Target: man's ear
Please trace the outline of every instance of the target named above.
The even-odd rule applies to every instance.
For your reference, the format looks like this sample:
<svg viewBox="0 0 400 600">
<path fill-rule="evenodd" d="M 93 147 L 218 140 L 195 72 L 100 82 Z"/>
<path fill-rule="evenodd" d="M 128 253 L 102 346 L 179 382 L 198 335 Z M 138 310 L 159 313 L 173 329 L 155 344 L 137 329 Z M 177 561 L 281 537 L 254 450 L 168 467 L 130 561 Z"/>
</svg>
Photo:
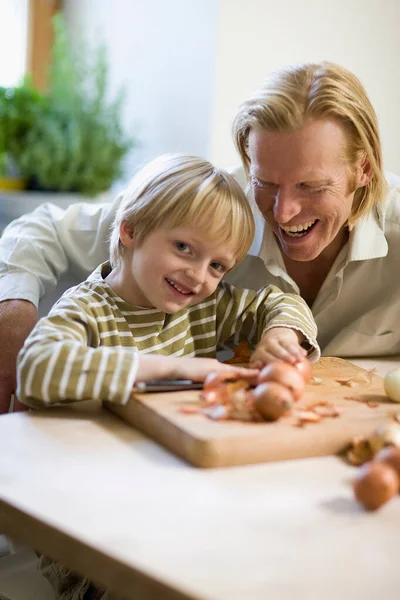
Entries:
<svg viewBox="0 0 400 600">
<path fill-rule="evenodd" d="M 135 244 L 134 237 L 134 233 L 132 228 L 128 225 L 126 221 L 123 221 L 120 226 L 120 240 L 124 247 L 131 248 L 133 248 Z"/>
<path fill-rule="evenodd" d="M 369 160 L 366 154 L 364 153 L 359 164 L 357 168 L 356 177 L 356 188 L 365 187 L 372 179 L 374 174 Z"/>
</svg>

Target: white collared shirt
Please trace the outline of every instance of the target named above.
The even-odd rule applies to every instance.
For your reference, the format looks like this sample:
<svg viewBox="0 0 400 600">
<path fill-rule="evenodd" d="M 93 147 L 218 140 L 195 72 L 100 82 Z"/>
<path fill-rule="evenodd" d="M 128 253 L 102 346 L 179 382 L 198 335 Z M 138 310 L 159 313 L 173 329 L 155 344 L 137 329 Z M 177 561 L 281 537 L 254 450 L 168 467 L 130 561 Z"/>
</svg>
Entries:
<svg viewBox="0 0 400 600">
<path fill-rule="evenodd" d="M 400 353 L 400 180 L 396 181 L 389 189 L 384 201 L 377 210 L 357 222 L 350 234 L 349 241 L 339 254 L 323 284 L 312 307 L 312 311 L 318 327 L 318 340 L 324 356 L 376 356 Z M 286 271 L 282 256 L 274 235 L 258 214 L 255 240 L 250 251 L 256 256 L 248 256 L 228 277 L 232 283 L 257 289 L 265 281 L 280 287 L 282 291 L 299 294 L 299 288 Z M 241 185 L 246 186 L 242 169 L 235 174 Z M 253 208 L 255 202 L 249 198 Z"/>
<path fill-rule="evenodd" d="M 359 221 L 351 232 L 349 241 L 338 256 L 315 301 L 312 310 L 319 329 L 318 340 L 324 355 L 349 356 L 374 356 L 400 353 L 400 185 L 391 185 L 384 202 L 375 213 Z M 61 275 L 73 272 L 75 278 L 64 281 L 64 288 L 84 278 L 101 263 L 108 259 L 108 238 L 110 227 L 122 197 L 118 197 L 113 204 L 103 205 L 86 203 L 72 205 L 65 211 L 48 203 L 9 225 L 0 241 L 0 301 L 13 298 L 26 299 L 37 305 L 40 298 L 54 291 Z M 249 255 L 228 278 L 238 286 L 256 289 L 272 283 L 288 293 L 299 293 L 298 287 L 287 273 L 275 238 L 258 213 L 256 236 Z M 232 172 L 245 189 L 246 183 L 243 169 Z M 249 194 L 249 200 L 257 213 L 254 201 Z"/>
</svg>

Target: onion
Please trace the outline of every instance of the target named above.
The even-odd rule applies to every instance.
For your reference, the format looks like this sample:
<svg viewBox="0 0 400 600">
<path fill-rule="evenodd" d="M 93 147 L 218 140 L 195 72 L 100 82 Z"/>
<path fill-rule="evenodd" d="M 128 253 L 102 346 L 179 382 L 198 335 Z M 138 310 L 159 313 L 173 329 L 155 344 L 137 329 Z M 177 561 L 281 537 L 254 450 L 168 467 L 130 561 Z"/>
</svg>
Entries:
<svg viewBox="0 0 400 600">
<path fill-rule="evenodd" d="M 310 363 L 308 359 L 304 357 L 304 359 L 295 363 L 294 365 L 302 375 L 304 379 L 305 383 L 308 383 L 312 376 L 312 368 Z"/>
<path fill-rule="evenodd" d="M 387 395 L 391 400 L 396 402 L 400 402 L 400 367 L 398 367 L 386 374 L 384 381 L 384 388 Z"/>
<path fill-rule="evenodd" d="M 284 362 L 273 362 L 263 368 L 259 375 L 259 383 L 273 381 L 278 383 L 288 388 L 291 392 L 295 400 L 298 400 L 303 395 L 305 387 L 305 382 L 301 372 L 293 366 Z"/>
<path fill-rule="evenodd" d="M 254 406 L 264 419 L 274 421 L 278 419 L 289 411 L 292 405 L 293 397 L 288 388 L 285 387 L 275 382 L 265 382 L 258 385 L 253 392 Z"/>
<path fill-rule="evenodd" d="M 392 422 L 379 425 L 369 437 L 368 435 L 368 441 L 373 454 L 375 454 L 380 451 L 383 447 L 390 446 L 400 447 L 400 424 Z"/>
<path fill-rule="evenodd" d="M 398 475 L 392 467 L 382 462 L 369 462 L 360 467 L 356 478 L 353 484 L 353 488 L 356 499 L 361 504 L 368 510 L 375 510 L 385 503 L 398 493 L 400 484 Z"/>
<path fill-rule="evenodd" d="M 382 462 L 392 467 L 396 472 L 400 479 L 400 448 L 392 447 L 388 446 L 379 451 L 377 455 L 373 458 L 377 462 Z"/>
</svg>

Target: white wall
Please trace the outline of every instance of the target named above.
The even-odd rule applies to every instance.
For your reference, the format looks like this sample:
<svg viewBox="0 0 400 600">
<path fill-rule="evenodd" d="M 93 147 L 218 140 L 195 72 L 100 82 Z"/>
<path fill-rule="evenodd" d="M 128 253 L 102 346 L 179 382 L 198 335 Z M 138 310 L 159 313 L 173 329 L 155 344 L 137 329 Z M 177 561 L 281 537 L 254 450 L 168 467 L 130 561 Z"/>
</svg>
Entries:
<svg viewBox="0 0 400 600">
<path fill-rule="evenodd" d="M 20 84 L 26 71 L 27 53 L 28 10 L 28 0 L 0 0 L 0 86 L 9 87 L 15 86 Z"/>
<path fill-rule="evenodd" d="M 140 141 L 140 147 L 133 152 L 127 168 L 127 177 L 135 165 L 162 152 L 181 151 L 203 156 L 208 153 L 213 87 L 213 73 L 216 48 L 216 34 L 218 2 L 210 0 L 65 0 L 64 5 L 67 24 L 74 36 L 81 30 L 89 37 L 94 36 L 105 41 L 108 47 L 111 70 L 111 79 L 114 86 L 125 83 L 127 91 L 124 120 L 126 127 L 135 133 Z"/>
<path fill-rule="evenodd" d="M 291 63 L 326 59 L 339 62 L 354 72 L 362 80 L 376 109 L 380 122 L 386 169 L 400 173 L 400 0 L 64 0 L 67 22 L 74 35 L 81 29 L 88 35 L 103 38 L 108 44 L 113 85 L 125 82 L 128 90 L 124 122 L 140 137 L 141 145 L 130 157 L 126 175 L 140 162 L 162 152 L 179 150 L 208 157 L 221 166 L 228 166 L 239 161 L 231 140 L 231 121 L 236 108 L 272 70 Z"/>
<path fill-rule="evenodd" d="M 213 117 L 210 142 L 210 158 L 221 166 L 227 166 L 238 160 L 230 136 L 232 117 L 236 108 L 262 81 L 269 72 L 286 65 L 306 61 L 329 60 L 340 63 L 354 72 L 362 81 L 378 114 L 383 144 L 385 164 L 386 169 L 400 173 L 400 0 L 220 0 L 215 79 L 213 97 Z"/>
</svg>

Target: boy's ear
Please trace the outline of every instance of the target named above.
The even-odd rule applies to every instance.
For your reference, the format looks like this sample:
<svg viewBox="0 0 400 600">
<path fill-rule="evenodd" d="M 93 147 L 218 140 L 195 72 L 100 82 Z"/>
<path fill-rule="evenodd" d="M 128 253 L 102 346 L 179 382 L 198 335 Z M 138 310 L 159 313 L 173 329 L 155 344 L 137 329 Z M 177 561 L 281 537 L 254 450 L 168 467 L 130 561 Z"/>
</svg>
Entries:
<svg viewBox="0 0 400 600">
<path fill-rule="evenodd" d="M 123 245 L 124 246 L 128 248 L 133 248 L 135 244 L 134 239 L 134 235 L 133 230 L 125 221 L 121 223 L 120 228 L 120 240 Z"/>
</svg>

